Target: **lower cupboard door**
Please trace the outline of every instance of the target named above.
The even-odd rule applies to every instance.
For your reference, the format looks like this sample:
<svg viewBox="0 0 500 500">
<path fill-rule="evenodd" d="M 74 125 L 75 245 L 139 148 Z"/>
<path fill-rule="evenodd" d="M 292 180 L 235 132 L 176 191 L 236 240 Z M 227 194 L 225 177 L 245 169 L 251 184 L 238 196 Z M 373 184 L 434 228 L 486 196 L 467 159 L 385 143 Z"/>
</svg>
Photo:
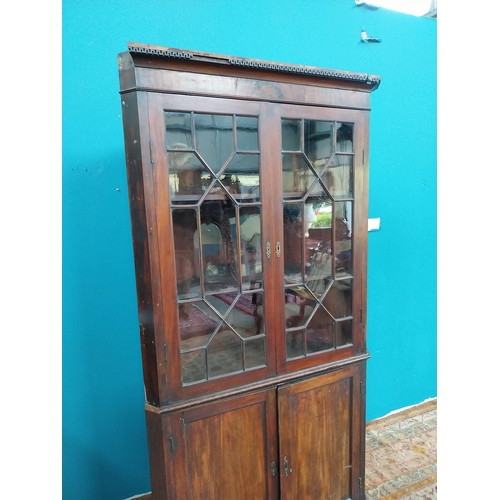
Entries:
<svg viewBox="0 0 500 500">
<path fill-rule="evenodd" d="M 340 500 L 364 498 L 364 473 L 362 469 L 364 461 L 361 455 L 364 451 L 364 418 L 360 418 L 363 406 L 360 391 L 360 372 L 362 367 L 358 365 L 284 386 L 278 389 L 278 395 L 281 499 L 286 500 Z"/>
<path fill-rule="evenodd" d="M 167 480 L 173 487 L 172 494 L 178 500 L 277 500 L 279 479 L 277 470 L 276 391 L 271 389 L 202 405 L 186 411 L 171 414 L 168 418 L 175 441 L 170 470 Z"/>
</svg>

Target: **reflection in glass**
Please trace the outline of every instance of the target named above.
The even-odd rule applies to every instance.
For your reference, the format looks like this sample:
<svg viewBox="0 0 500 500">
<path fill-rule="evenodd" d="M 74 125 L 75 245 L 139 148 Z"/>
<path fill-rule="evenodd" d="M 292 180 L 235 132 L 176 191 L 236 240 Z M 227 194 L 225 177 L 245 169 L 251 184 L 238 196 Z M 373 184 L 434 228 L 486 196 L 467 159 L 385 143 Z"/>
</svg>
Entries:
<svg viewBox="0 0 500 500">
<path fill-rule="evenodd" d="M 196 204 L 200 199 L 202 195 L 210 184 L 213 178 L 209 171 L 200 161 L 194 153 L 186 152 L 168 152 L 167 156 L 169 168 L 169 181 L 171 198 L 171 202 L 175 204 Z"/>
<path fill-rule="evenodd" d="M 287 329 L 292 328 L 303 327 L 308 321 L 317 302 L 314 295 L 313 295 L 303 286 L 293 286 L 287 285 L 285 289 L 284 303 L 285 319 L 285 324 Z"/>
<path fill-rule="evenodd" d="M 328 287 L 333 278 L 332 243 L 332 203 L 329 197 L 323 192 L 322 196 L 307 199 L 306 210 L 309 206 L 314 218 L 310 223 L 305 242 L 307 255 L 306 276 L 305 281 L 311 291 L 317 296 L 321 296 Z"/>
<path fill-rule="evenodd" d="M 197 229 L 196 211 L 193 209 L 174 209 L 172 212 L 176 272 L 177 286 L 177 294 L 179 300 L 196 297 L 200 295 L 199 284 L 197 269 L 200 267 L 196 257 L 193 237 Z"/>
<path fill-rule="evenodd" d="M 304 356 L 304 330 L 295 330 L 286 333 L 286 353 L 287 359 L 291 359 Z"/>
<path fill-rule="evenodd" d="M 353 124 L 330 121 L 298 120 L 282 119 L 283 226 L 284 238 L 283 248 L 285 289 L 284 303 L 286 346 L 287 359 L 302 357 L 352 344 L 352 242 L 352 206 L 354 169 Z"/>
<path fill-rule="evenodd" d="M 260 337 L 258 338 L 252 339 L 245 341 L 244 345 L 245 349 L 245 368 L 249 369 L 265 365 L 265 337 Z"/>
<path fill-rule="evenodd" d="M 181 348 L 184 350 L 205 346 L 209 339 L 211 334 L 213 333 L 220 323 L 220 318 L 209 308 L 205 302 L 200 301 L 189 303 L 182 303 L 178 305 L 179 319 L 179 326 L 181 341 Z"/>
<path fill-rule="evenodd" d="M 221 178 L 223 183 L 230 186 L 231 191 L 239 201 L 243 200 L 248 201 L 258 201 L 260 196 L 260 179 L 259 172 L 260 156 L 256 154 L 241 153 L 237 153 L 232 159 Z"/>
<path fill-rule="evenodd" d="M 226 322 L 244 338 L 257 335 L 260 333 L 257 328 L 254 318 L 254 313 L 257 305 L 254 303 L 252 294 L 245 294 L 238 297 L 226 319 Z"/>
<path fill-rule="evenodd" d="M 194 114 L 195 130 L 195 139 L 196 149 L 204 160 L 216 174 L 218 173 L 234 151 L 233 138 L 233 117 L 228 115 Z"/>
<path fill-rule="evenodd" d="M 308 287 L 315 296 L 320 297 L 328 288 L 333 278 L 333 274 L 332 270 L 333 262 L 332 256 L 329 249 L 318 248 L 317 250 L 314 250 L 310 260 L 306 277 L 306 283 Z"/>
<path fill-rule="evenodd" d="M 352 202 L 335 202 L 335 272 L 337 276 L 345 274 L 352 274 L 352 214 Z"/>
<path fill-rule="evenodd" d="M 282 151 L 301 151 L 301 120 L 290 120 L 282 119 Z"/>
<path fill-rule="evenodd" d="M 352 279 L 345 279 L 343 280 L 336 280 L 326 294 L 322 301 L 323 304 L 330 314 L 336 319 L 348 318 L 352 316 Z"/>
<path fill-rule="evenodd" d="M 302 203 L 296 204 L 283 204 L 284 239 L 282 252 L 284 261 L 284 270 L 285 280 L 295 280 L 302 281 L 302 269 L 303 265 L 302 252 L 302 244 L 304 231 L 302 222 L 303 218 L 303 212 Z"/>
<path fill-rule="evenodd" d="M 307 339 L 307 352 L 308 354 L 334 348 L 333 334 L 335 325 L 333 320 L 323 307 L 319 307 L 316 311 L 311 320 L 306 331 Z"/>
<path fill-rule="evenodd" d="M 325 172 L 322 176 L 322 179 L 328 190 L 334 197 L 339 198 L 339 197 L 350 198 L 353 196 L 353 156 L 339 155 L 337 154 L 329 164 Z"/>
<path fill-rule="evenodd" d="M 329 122 L 306 120 L 304 123 L 304 132 L 305 136 L 304 145 L 304 151 L 314 168 L 318 171 L 324 166 L 333 153 L 333 122 Z"/>
<path fill-rule="evenodd" d="M 283 190 L 283 196 L 286 198 L 301 198 L 317 178 L 314 174 L 312 169 L 306 159 L 302 154 L 287 154 L 282 154 L 282 168 Z"/>
<path fill-rule="evenodd" d="M 262 255 L 261 224 L 260 207 L 250 208 L 240 207 L 240 235 L 241 257 L 241 273 L 243 278 L 242 283 L 243 290 L 259 288 L 262 283 Z"/>
<path fill-rule="evenodd" d="M 266 351 L 262 262 L 260 184 L 260 160 L 257 117 L 166 112 L 166 139 L 175 254 L 182 379 L 184 385 L 209 380 L 213 378 L 266 366 Z"/>
<path fill-rule="evenodd" d="M 336 324 L 336 346 L 339 347 L 352 344 L 353 343 L 352 330 L 352 319 L 345 319 L 347 320 L 337 321 Z"/>
<path fill-rule="evenodd" d="M 353 153 L 353 130 L 354 124 L 350 123 L 336 123 L 336 151 L 339 152 Z"/>
<path fill-rule="evenodd" d="M 210 190 L 206 201 L 202 203 L 200 210 L 201 221 L 208 228 L 216 226 L 210 233 L 206 231 L 204 240 L 202 235 L 201 243 L 203 247 L 202 256 L 202 273 L 205 290 L 211 293 L 229 289 L 238 289 L 239 273 L 235 258 L 237 252 L 236 243 L 231 235 L 230 224 L 230 219 L 234 217 L 234 207 L 229 197 L 218 181 Z M 218 201 L 212 201 L 213 197 Z"/>
<path fill-rule="evenodd" d="M 180 356 L 182 369 L 182 379 L 184 385 L 197 382 L 207 380 L 207 369 L 206 350 L 202 349 L 188 352 L 181 352 Z"/>
<path fill-rule="evenodd" d="M 184 149 L 192 149 L 191 117 L 191 113 L 181 113 L 169 111 L 165 112 L 166 138 L 167 148 Z"/>
<path fill-rule="evenodd" d="M 243 370 L 243 363 L 242 340 L 232 331 L 228 328 L 223 326 L 215 335 L 208 346 L 208 376 L 211 378 Z"/>
<path fill-rule="evenodd" d="M 258 138 L 258 119 L 255 117 L 250 117 L 236 116 L 237 151 L 259 151 Z"/>
</svg>

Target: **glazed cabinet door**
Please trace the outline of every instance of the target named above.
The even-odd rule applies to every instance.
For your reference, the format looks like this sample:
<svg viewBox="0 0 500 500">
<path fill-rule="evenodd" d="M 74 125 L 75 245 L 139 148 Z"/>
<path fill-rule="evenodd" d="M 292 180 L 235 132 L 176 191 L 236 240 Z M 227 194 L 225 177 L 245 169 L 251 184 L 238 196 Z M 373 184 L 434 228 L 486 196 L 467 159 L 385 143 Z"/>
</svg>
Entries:
<svg viewBox="0 0 500 500">
<path fill-rule="evenodd" d="M 273 165 L 271 143 L 278 137 L 279 131 L 270 131 L 268 118 L 269 106 L 265 103 L 217 98 L 148 93 L 147 97 L 151 155 L 151 183 L 155 201 L 150 206 L 151 234 L 150 239 L 153 243 L 154 276 L 162 277 L 155 282 L 157 313 L 163 320 L 156 341 L 166 374 L 160 385 L 169 384 L 163 399 L 171 401 L 193 397 L 267 378 L 276 373 L 275 345 L 268 318 L 273 317 L 275 278 L 269 255 L 270 242 L 274 231 L 273 203 L 274 175 L 279 175 Z"/>
<path fill-rule="evenodd" d="M 279 273 L 278 280 L 281 286 L 276 308 L 279 312 L 278 372 L 289 372 L 349 357 L 366 352 L 363 311 L 366 300 L 366 248 L 367 216 L 366 193 L 368 176 L 367 157 L 368 116 L 365 112 L 352 110 L 288 105 L 275 105 L 277 117 L 275 126 L 281 133 L 279 145 L 280 157 L 279 162 L 280 178 L 277 213 L 281 223 L 276 238 L 280 242 Z"/>
<path fill-rule="evenodd" d="M 278 498 L 276 407 L 276 390 L 272 389 L 204 405 L 168 416 L 165 424 L 171 431 L 171 439 L 167 439 L 166 451 L 172 461 L 167 470 L 166 482 L 173 488 L 168 499 L 185 500 L 274 500 Z"/>
<path fill-rule="evenodd" d="M 361 374 L 362 366 L 359 365 L 287 385 L 278 389 L 281 500 L 331 500 L 364 499 L 364 417 L 364 398 L 361 387 Z"/>
</svg>

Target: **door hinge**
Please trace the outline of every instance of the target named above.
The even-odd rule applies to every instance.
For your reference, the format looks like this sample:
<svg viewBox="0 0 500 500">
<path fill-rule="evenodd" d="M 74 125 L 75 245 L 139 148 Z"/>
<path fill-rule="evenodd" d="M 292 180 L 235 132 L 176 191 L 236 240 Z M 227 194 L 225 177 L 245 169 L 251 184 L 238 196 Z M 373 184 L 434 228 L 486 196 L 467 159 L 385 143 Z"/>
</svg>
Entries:
<svg viewBox="0 0 500 500">
<path fill-rule="evenodd" d="M 285 455 L 283 462 L 283 469 L 285 476 L 287 476 L 292 473 L 292 469 L 289 465 L 289 463 Z"/>
<path fill-rule="evenodd" d="M 167 345 L 165 342 L 163 345 L 164 362 L 165 366 L 167 363 L 167 356 L 168 352 L 167 349 Z"/>
<path fill-rule="evenodd" d="M 358 478 L 359 486 L 360 490 L 363 490 L 363 478 L 361 477 Z"/>
<path fill-rule="evenodd" d="M 153 142 L 149 141 L 149 145 L 150 159 L 150 163 L 153 164 L 154 164 L 153 155 L 152 147 L 152 143 Z"/>
<path fill-rule="evenodd" d="M 271 473 L 273 477 L 276 475 L 277 469 L 276 463 L 277 462 L 273 461 L 271 463 Z"/>
<path fill-rule="evenodd" d="M 361 306 L 360 311 L 360 323 L 363 323 L 363 309 Z"/>
<path fill-rule="evenodd" d="M 171 452 L 174 453 L 176 448 L 175 439 L 173 436 L 170 436 L 169 439 L 169 447 Z"/>
<path fill-rule="evenodd" d="M 362 379 L 360 382 L 360 395 L 365 395 L 366 390 L 366 386 L 363 381 Z"/>
<path fill-rule="evenodd" d="M 365 163 L 365 151 L 363 148 L 362 155 L 362 164 L 364 167 Z"/>
</svg>

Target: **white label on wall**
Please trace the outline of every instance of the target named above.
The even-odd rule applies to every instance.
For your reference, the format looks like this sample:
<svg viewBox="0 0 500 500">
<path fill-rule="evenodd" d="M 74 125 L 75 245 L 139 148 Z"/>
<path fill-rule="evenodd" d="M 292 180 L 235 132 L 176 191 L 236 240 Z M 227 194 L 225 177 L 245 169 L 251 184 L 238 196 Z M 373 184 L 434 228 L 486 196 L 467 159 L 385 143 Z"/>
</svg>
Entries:
<svg viewBox="0 0 500 500">
<path fill-rule="evenodd" d="M 368 231 L 371 231 L 380 230 L 380 218 L 369 218 L 368 221 Z"/>
</svg>

